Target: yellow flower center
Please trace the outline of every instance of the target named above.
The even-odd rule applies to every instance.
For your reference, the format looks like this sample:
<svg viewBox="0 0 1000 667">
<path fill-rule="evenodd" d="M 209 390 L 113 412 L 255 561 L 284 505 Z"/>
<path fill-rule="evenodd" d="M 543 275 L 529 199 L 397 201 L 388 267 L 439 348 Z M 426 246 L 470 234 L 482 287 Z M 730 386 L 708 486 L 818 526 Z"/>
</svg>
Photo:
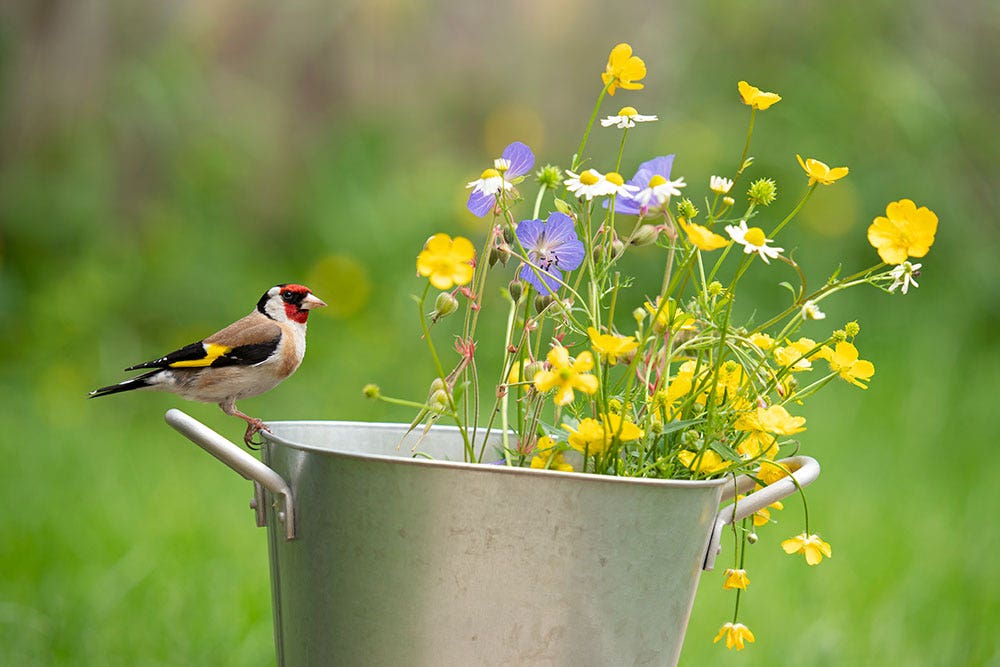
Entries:
<svg viewBox="0 0 1000 667">
<path fill-rule="evenodd" d="M 665 184 L 668 181 L 662 176 L 658 174 L 652 176 L 647 186 L 651 188 Z"/>
<path fill-rule="evenodd" d="M 579 178 L 580 183 L 588 186 L 593 185 L 599 182 L 599 177 L 593 170 L 589 170 L 582 173 Z"/>
<path fill-rule="evenodd" d="M 621 108 L 618 115 L 625 117 L 629 117 L 634 116 L 638 114 L 637 110 L 633 107 L 629 106 L 624 106 L 626 107 Z"/>
<path fill-rule="evenodd" d="M 743 237 L 746 242 L 755 246 L 761 246 L 765 245 L 767 239 L 761 228 L 755 227 L 751 227 Z"/>
<path fill-rule="evenodd" d="M 610 172 L 605 175 L 606 180 L 618 186 L 621 186 L 625 183 L 621 175 L 615 172 Z"/>
<path fill-rule="evenodd" d="M 481 179 L 486 179 L 499 177 L 500 175 L 499 171 L 493 168 L 489 168 L 484 170 L 481 175 Z"/>
</svg>

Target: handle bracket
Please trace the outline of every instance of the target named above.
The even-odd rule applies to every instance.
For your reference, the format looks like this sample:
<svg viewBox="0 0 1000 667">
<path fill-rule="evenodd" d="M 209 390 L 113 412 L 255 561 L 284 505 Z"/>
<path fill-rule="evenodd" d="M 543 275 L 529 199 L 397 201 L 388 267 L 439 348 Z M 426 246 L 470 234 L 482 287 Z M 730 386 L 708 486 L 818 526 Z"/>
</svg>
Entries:
<svg viewBox="0 0 1000 667">
<path fill-rule="evenodd" d="M 180 410 L 172 408 L 165 413 L 165 421 L 176 430 L 246 479 L 254 482 L 254 496 L 250 506 L 255 510 L 257 526 L 266 525 L 266 510 L 263 491 L 264 487 L 271 492 L 282 506 L 277 514 L 280 521 L 284 523 L 286 540 L 292 540 L 296 537 L 293 493 L 290 487 L 279 474 L 244 450 L 224 437 Z"/>
<path fill-rule="evenodd" d="M 795 482 L 787 476 L 742 498 L 737 502 L 732 502 L 717 513 L 703 567 L 704 570 L 712 570 L 717 556 L 721 550 L 721 537 L 723 529 L 728 525 L 747 517 L 775 502 L 796 492 L 798 487 L 804 487 L 815 481 L 820 472 L 820 465 L 815 459 L 805 456 L 795 456 L 776 461 L 789 469 Z M 735 483 L 727 487 L 722 500 L 733 499 L 737 494 L 749 492 L 757 483 L 751 478 L 744 475 L 736 479 Z"/>
</svg>

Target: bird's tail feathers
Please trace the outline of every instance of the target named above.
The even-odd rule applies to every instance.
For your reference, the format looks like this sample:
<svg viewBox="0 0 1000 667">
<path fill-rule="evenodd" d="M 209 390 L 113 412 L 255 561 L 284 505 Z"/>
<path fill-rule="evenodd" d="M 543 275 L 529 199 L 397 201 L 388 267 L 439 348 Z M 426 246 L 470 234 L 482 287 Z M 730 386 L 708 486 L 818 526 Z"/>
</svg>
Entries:
<svg viewBox="0 0 1000 667">
<path fill-rule="evenodd" d="M 89 398 L 93 398 L 148 387 L 154 384 L 149 380 L 152 376 L 159 372 L 159 368 L 157 370 L 119 383 L 94 390 L 89 393 Z"/>
</svg>

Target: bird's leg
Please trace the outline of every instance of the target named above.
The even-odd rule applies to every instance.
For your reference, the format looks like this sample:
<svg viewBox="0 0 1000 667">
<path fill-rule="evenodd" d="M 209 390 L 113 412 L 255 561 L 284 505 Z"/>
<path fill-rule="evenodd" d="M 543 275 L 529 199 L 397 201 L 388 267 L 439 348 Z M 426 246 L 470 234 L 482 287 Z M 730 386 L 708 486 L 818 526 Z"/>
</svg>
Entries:
<svg viewBox="0 0 1000 667">
<path fill-rule="evenodd" d="M 248 423 L 248 426 L 244 436 L 244 441 L 247 446 L 253 448 L 259 447 L 259 444 L 253 441 L 253 436 L 262 430 L 270 432 L 269 427 L 261 420 L 257 418 L 251 417 L 242 412 L 236 407 L 234 398 L 218 404 L 225 414 L 242 419 Z"/>
</svg>

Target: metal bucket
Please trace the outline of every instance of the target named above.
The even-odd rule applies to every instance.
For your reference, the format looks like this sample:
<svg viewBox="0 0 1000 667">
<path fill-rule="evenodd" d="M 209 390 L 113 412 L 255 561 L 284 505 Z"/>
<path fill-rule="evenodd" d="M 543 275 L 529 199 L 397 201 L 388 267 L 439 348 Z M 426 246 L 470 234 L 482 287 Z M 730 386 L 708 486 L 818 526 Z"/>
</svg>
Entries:
<svg viewBox="0 0 1000 667">
<path fill-rule="evenodd" d="M 258 524 L 268 526 L 277 661 L 279 665 L 671 665 L 677 663 L 701 570 L 713 567 L 722 528 L 795 491 L 795 483 L 786 478 L 720 510 L 720 503 L 754 487 L 749 478 L 697 482 L 624 478 L 461 463 L 463 445 L 454 428 L 433 427 L 418 449 L 434 459 L 413 458 L 408 444 L 399 447 L 406 425 L 337 422 L 272 422 L 263 452 L 266 464 L 180 411 L 169 410 L 168 423 L 254 483 Z M 807 456 L 784 460 L 802 487 L 817 478 L 820 466 Z"/>
</svg>

